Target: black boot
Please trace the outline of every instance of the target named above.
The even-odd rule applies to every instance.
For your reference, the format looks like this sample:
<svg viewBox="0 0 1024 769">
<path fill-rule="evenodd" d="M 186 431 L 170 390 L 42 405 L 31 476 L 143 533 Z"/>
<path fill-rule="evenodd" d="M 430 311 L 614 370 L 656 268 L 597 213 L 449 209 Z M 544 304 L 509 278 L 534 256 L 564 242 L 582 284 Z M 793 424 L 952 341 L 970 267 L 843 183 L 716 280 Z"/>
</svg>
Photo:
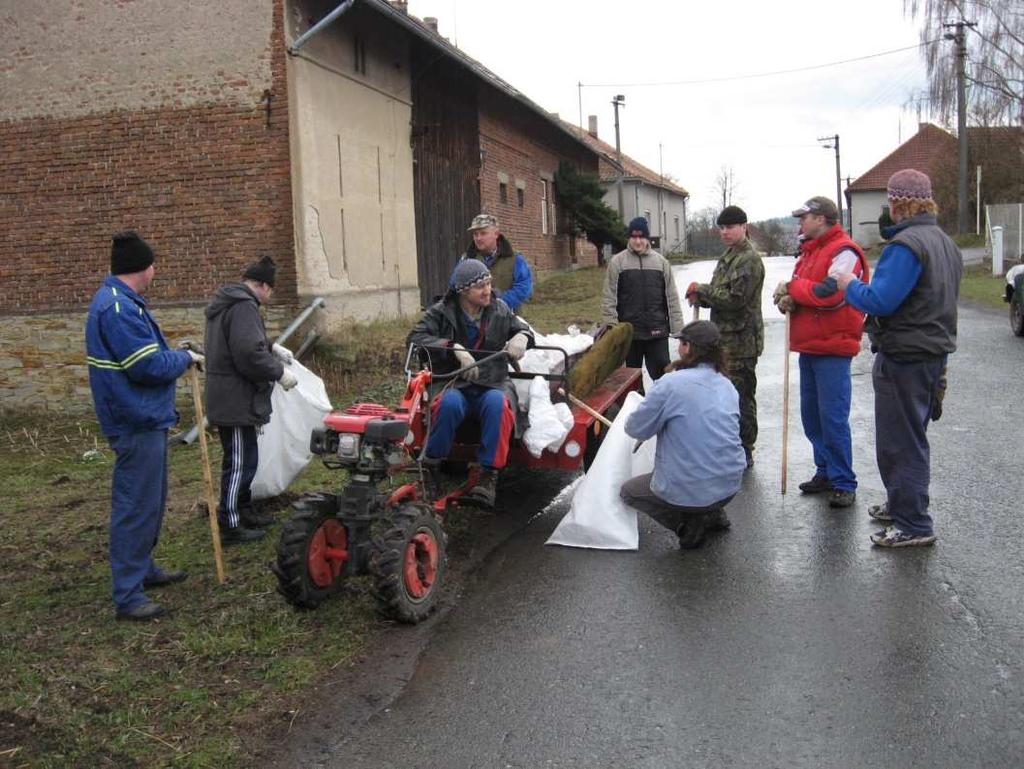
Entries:
<svg viewBox="0 0 1024 769">
<path fill-rule="evenodd" d="M 252 507 L 245 507 L 240 510 L 240 517 L 241 525 L 247 528 L 263 528 L 273 524 L 277 521 L 271 515 L 259 512 Z"/>
<path fill-rule="evenodd" d="M 424 493 L 427 500 L 436 500 L 444 496 L 444 481 L 441 469 L 441 459 L 434 459 L 425 457 L 422 461 L 421 466 Z"/>
<path fill-rule="evenodd" d="M 251 529 L 240 525 L 234 528 L 224 527 L 220 527 L 220 537 L 222 546 L 228 546 L 247 543 L 260 540 L 265 536 L 265 531 L 258 529 Z"/>
<path fill-rule="evenodd" d="M 700 547 L 704 542 L 706 530 L 705 525 L 705 516 L 701 515 L 695 515 L 689 517 L 677 530 L 680 549 L 695 549 Z"/>
<path fill-rule="evenodd" d="M 476 483 L 465 496 L 466 501 L 474 503 L 482 507 L 489 508 L 493 508 L 496 496 L 496 489 L 498 474 L 498 470 L 494 468 L 482 467 L 479 478 Z"/>
</svg>

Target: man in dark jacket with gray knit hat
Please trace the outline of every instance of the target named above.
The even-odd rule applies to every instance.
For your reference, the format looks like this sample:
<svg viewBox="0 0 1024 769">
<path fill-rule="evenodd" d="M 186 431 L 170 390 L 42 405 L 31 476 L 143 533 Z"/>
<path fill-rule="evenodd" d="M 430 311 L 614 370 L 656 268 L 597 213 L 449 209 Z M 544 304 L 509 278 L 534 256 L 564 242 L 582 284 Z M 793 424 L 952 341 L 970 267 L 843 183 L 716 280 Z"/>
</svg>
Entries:
<svg viewBox="0 0 1024 769">
<path fill-rule="evenodd" d="M 205 311 L 207 320 L 205 339 L 207 362 L 206 391 L 207 416 L 211 424 L 218 427 L 223 450 L 220 503 L 218 511 L 222 543 L 233 544 L 257 540 L 265 535 L 258 527 L 269 525 L 274 519 L 256 513 L 251 504 L 251 486 L 258 464 L 257 429 L 269 421 L 271 413 L 270 394 L 276 380 L 286 391 L 297 385 L 297 378 L 286 368 L 293 361 L 290 351 L 269 341 L 259 309 L 271 297 L 276 277 L 276 265 L 268 255 L 245 269 L 241 282 L 227 283 L 219 288 Z"/>
<path fill-rule="evenodd" d="M 428 475 L 431 496 L 439 496 L 441 491 L 439 465 L 451 449 L 458 428 L 467 417 L 475 415 L 481 423 L 481 438 L 478 459 L 481 466 L 480 479 L 467 495 L 467 499 L 488 508 L 494 505 L 498 472 L 506 463 L 510 440 L 515 428 L 517 400 L 508 372 L 508 360 L 519 360 L 534 340 L 530 328 L 501 301 L 495 301 L 491 275 L 484 263 L 474 258 L 458 262 L 451 278 L 451 286 L 443 299 L 430 307 L 409 334 L 408 342 L 423 347 L 433 363 L 433 370 L 439 374 L 463 370 L 455 384 L 440 391 L 440 402 L 436 403 L 423 463 Z M 478 366 L 474 362 L 502 350 L 508 353 Z"/>
</svg>

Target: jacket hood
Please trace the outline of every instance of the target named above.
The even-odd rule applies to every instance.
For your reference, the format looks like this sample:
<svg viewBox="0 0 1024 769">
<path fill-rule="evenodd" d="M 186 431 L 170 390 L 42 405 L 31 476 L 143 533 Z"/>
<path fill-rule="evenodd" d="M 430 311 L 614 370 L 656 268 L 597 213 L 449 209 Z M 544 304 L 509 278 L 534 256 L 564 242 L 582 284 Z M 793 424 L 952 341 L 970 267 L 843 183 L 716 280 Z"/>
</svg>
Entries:
<svg viewBox="0 0 1024 769">
<path fill-rule="evenodd" d="M 206 319 L 211 319 L 238 303 L 247 301 L 252 302 L 259 306 L 259 302 L 257 298 L 248 287 L 241 283 L 227 283 L 218 288 L 212 300 L 205 310 Z"/>
</svg>

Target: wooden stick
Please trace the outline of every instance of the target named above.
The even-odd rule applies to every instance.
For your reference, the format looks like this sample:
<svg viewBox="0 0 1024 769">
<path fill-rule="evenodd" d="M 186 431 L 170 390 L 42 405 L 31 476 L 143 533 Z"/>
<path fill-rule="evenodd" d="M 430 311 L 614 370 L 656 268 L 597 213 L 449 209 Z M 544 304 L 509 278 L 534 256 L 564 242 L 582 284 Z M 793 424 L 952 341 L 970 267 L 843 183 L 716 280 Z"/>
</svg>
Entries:
<svg viewBox="0 0 1024 769">
<path fill-rule="evenodd" d="M 559 388 L 557 392 L 568 399 L 572 404 L 577 406 L 592 416 L 607 427 L 612 427 L 612 422 L 588 405 L 570 393 L 566 393 L 563 388 Z"/>
<path fill-rule="evenodd" d="M 219 583 L 224 584 L 226 580 L 219 529 L 219 523 L 217 519 L 217 503 L 213 489 L 213 482 L 206 439 L 205 422 L 198 370 L 193 364 L 190 368 L 191 387 L 193 395 L 196 423 L 199 427 L 199 438 L 204 475 L 204 485 L 217 574 Z"/>
<path fill-rule="evenodd" d="M 781 469 L 781 493 L 785 496 L 787 489 L 788 441 L 789 407 L 790 357 L 790 337 L 791 315 L 787 312 L 785 316 L 785 348 L 783 394 L 783 415 Z"/>
</svg>

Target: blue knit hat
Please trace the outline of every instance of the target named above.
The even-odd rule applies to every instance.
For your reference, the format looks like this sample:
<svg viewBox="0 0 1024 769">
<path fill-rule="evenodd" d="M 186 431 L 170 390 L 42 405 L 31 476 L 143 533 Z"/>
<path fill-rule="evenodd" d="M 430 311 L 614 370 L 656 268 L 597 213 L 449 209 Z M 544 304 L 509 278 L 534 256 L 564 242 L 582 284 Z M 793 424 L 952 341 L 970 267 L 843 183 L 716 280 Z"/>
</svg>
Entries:
<svg viewBox="0 0 1024 769">
<path fill-rule="evenodd" d="M 450 287 L 458 293 L 491 279 L 491 274 L 483 262 L 475 258 L 464 258 L 455 267 L 450 280 Z"/>
<path fill-rule="evenodd" d="M 627 234 L 631 236 L 634 231 L 640 231 L 644 238 L 650 239 L 650 234 L 648 221 L 643 217 L 636 217 L 630 221 L 627 230 Z"/>
</svg>

